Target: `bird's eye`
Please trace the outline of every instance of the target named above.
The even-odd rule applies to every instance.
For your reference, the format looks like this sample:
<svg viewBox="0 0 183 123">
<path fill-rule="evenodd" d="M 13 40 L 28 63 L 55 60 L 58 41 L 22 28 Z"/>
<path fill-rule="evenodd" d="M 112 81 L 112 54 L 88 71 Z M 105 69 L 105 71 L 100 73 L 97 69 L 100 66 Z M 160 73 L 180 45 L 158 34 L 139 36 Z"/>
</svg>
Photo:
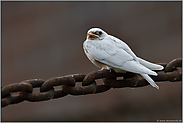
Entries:
<svg viewBox="0 0 183 123">
<path fill-rule="evenodd" d="M 102 33 L 101 31 L 98 32 L 100 36 Z"/>
<path fill-rule="evenodd" d="M 100 36 L 102 33 L 101 31 L 97 31 L 94 33 Z"/>
</svg>

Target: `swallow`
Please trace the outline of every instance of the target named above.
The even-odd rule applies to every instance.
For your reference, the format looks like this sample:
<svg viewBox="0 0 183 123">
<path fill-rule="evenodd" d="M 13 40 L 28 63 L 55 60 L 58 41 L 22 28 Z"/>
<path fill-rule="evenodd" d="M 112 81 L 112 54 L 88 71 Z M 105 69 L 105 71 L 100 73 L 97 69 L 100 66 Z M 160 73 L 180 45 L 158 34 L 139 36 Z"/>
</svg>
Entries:
<svg viewBox="0 0 183 123">
<path fill-rule="evenodd" d="M 141 58 L 137 57 L 127 44 L 121 40 L 113 36 L 106 33 L 106 32 L 99 28 L 92 28 L 88 30 L 86 39 L 83 44 L 83 48 L 86 55 L 91 62 L 96 66 L 102 69 L 102 70 L 107 69 L 109 70 L 112 69 L 116 72 L 130 72 L 135 73 L 142 76 L 145 80 L 147 80 L 150 84 L 151 85 L 159 90 L 159 87 L 149 75 L 157 76 L 158 74 L 154 71 L 152 70 L 162 70 L 164 67 L 160 65 L 149 62 Z"/>
</svg>

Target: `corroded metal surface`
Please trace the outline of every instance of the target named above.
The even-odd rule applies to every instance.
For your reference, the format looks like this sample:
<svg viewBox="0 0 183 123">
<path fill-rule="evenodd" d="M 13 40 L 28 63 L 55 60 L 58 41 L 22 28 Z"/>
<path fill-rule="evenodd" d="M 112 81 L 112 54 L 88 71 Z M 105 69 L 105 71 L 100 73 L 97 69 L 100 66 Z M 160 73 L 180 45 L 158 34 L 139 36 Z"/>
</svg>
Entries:
<svg viewBox="0 0 183 123">
<path fill-rule="evenodd" d="M 1 107 L 3 107 L 7 106 L 11 104 L 16 104 L 21 102 L 25 100 L 33 102 L 51 100 L 49 99 L 59 98 L 63 97 L 69 94 L 74 95 L 81 95 L 92 94 L 101 93 L 107 91 L 112 88 L 135 87 L 140 87 L 145 86 L 150 84 L 144 79 L 139 79 L 137 75 L 132 73 L 126 72 L 128 73 L 116 73 L 112 70 L 100 70 L 98 71 L 94 71 L 88 74 L 89 75 L 81 74 L 76 74 L 59 77 L 52 78 L 48 80 L 36 79 L 26 80 L 19 83 L 11 84 L 4 87 L 1 87 Z M 160 71 L 156 71 L 158 74 L 158 76 L 151 76 L 153 80 L 157 82 L 168 81 L 173 82 L 182 81 L 182 71 L 179 70 L 178 67 L 182 67 L 182 58 L 177 58 L 168 63 L 169 64 L 163 63 L 159 63 L 164 66 L 164 69 Z M 102 79 L 103 83 L 102 85 L 97 85 L 96 80 L 98 79 Z M 39 88 L 41 92 L 37 93 L 33 93 L 33 88 Z M 76 82 L 82 82 L 82 86 L 80 87 L 76 87 Z M 56 90 L 55 91 L 54 86 L 61 86 L 61 90 Z M 117 77 L 123 77 L 121 80 L 117 79 Z M 14 95 L 15 92 L 18 92 L 18 94 Z"/>
</svg>

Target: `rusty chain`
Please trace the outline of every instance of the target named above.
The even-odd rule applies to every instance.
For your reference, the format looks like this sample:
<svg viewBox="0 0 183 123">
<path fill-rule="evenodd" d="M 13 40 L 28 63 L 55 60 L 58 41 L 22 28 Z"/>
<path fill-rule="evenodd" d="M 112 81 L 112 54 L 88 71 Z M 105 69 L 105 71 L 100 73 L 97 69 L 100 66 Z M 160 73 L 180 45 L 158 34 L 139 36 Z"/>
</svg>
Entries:
<svg viewBox="0 0 183 123">
<path fill-rule="evenodd" d="M 133 87 L 140 87 L 145 86 L 150 84 L 144 79 L 139 79 L 137 75 L 129 72 L 125 73 L 116 73 L 112 70 L 101 70 L 103 71 L 98 70 L 100 71 L 95 71 L 88 74 L 89 75 L 81 74 L 76 74 L 59 77 L 55 77 L 48 80 L 36 79 L 26 80 L 19 83 L 11 84 L 4 87 L 1 87 L 1 107 L 3 107 L 7 106 L 11 104 L 16 104 L 21 102 L 25 100 L 33 102 L 50 100 L 51 99 L 60 98 L 65 96 L 69 94 L 74 95 L 79 95 L 94 94 L 103 92 L 107 91 L 112 88 Z M 164 69 L 160 71 L 155 71 L 158 72 L 158 76 L 151 76 L 153 80 L 157 82 L 166 81 L 174 82 L 178 81 L 182 81 L 182 71 L 177 68 L 180 67 L 182 68 L 182 58 L 177 58 L 168 63 L 159 63 L 159 64 L 164 66 Z M 96 80 L 98 79 L 102 79 L 103 83 L 104 84 L 98 85 L 97 86 Z M 33 88 L 37 88 L 41 89 L 39 93 L 33 93 Z M 80 87 L 76 87 L 76 82 L 82 82 L 82 86 Z M 54 89 L 54 86 L 61 86 L 61 89 L 59 90 Z M 123 77 L 121 80 L 117 79 L 117 77 Z M 18 92 L 19 93 L 15 95 L 15 91 L 16 93 Z"/>
</svg>

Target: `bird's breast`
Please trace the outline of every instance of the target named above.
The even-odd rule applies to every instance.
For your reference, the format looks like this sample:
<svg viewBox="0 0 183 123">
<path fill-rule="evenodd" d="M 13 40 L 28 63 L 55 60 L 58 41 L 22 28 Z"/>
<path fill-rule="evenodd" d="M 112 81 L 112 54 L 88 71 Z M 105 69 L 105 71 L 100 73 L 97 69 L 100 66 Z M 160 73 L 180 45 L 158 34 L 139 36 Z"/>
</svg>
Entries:
<svg viewBox="0 0 183 123">
<path fill-rule="evenodd" d="M 83 44 L 83 48 L 86 55 L 89 60 L 96 66 L 100 68 L 105 67 L 107 66 L 111 68 L 111 67 L 105 64 L 94 59 L 93 58 L 89 53 L 85 47 L 85 44 Z"/>
</svg>

